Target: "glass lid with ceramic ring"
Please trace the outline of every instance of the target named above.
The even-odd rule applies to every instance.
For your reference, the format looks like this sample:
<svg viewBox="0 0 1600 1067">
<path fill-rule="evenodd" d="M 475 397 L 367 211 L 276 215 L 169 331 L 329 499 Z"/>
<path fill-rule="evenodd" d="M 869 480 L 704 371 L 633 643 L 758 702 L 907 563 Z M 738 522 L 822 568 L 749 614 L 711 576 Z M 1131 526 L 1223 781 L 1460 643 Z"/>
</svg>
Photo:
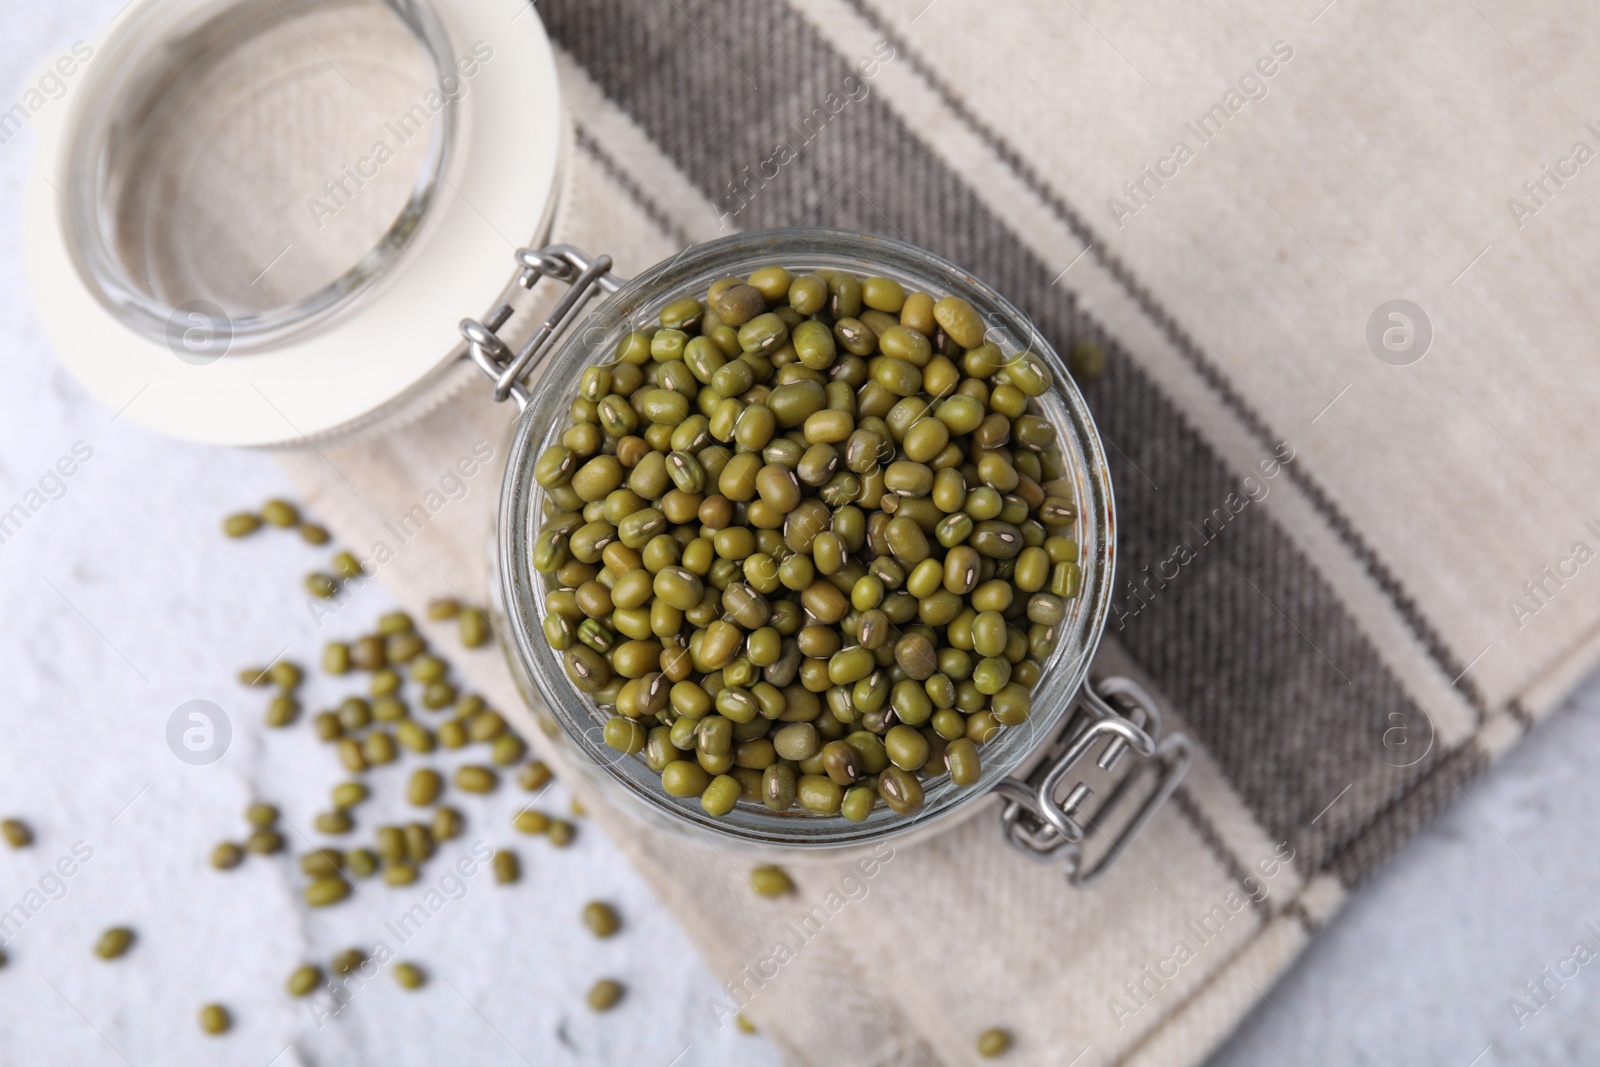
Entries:
<svg viewBox="0 0 1600 1067">
<path fill-rule="evenodd" d="M 66 363 L 101 401 L 160 432 L 213 443 L 273 446 L 345 432 L 419 400 L 460 355 L 453 321 L 503 282 L 503 250 L 544 236 L 565 134 L 552 53 L 539 20 L 500 0 L 136 0 L 93 43 L 65 98 L 37 119 L 40 136 L 25 222 L 30 278 L 45 327 Z"/>
</svg>

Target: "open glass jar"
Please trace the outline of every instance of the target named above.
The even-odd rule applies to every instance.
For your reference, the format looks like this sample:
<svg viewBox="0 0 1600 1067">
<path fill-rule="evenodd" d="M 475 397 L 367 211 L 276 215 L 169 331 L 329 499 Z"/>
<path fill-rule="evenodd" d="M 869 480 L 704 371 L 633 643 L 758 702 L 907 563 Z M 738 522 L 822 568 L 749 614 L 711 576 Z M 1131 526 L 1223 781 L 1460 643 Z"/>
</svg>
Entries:
<svg viewBox="0 0 1600 1067">
<path fill-rule="evenodd" d="M 651 826 L 783 854 L 826 852 L 947 826 L 997 797 L 1004 837 L 1032 858 L 1062 861 L 1074 882 L 1095 878 L 1172 791 L 1191 758 L 1186 737 L 1163 732 L 1156 702 L 1127 678 L 1088 678 L 1109 610 L 1115 567 L 1115 513 L 1105 459 L 1092 417 L 1053 349 L 1003 297 L 953 264 L 902 242 L 825 229 L 740 234 L 693 248 L 629 281 L 612 275 L 610 260 L 563 246 L 518 251 L 516 272 L 482 320 L 455 320 L 505 281 L 506 234 L 545 239 L 566 137 L 552 52 L 536 17 L 507 18 L 501 0 L 132 0 L 100 39 L 55 65 L 68 91 L 34 122 L 40 138 L 25 223 L 30 279 L 43 324 L 65 363 L 104 404 L 160 432 L 209 443 L 280 447 L 351 434 L 433 405 L 477 368 L 492 378 L 495 398 L 521 407 L 504 476 L 492 583 L 512 668 L 541 726 L 565 744 L 572 762 Z M 603 744 L 604 712 L 571 684 L 542 633 L 546 598 L 531 558 L 544 500 L 532 473 L 541 450 L 561 432 L 585 367 L 608 360 L 623 332 L 653 323 L 666 302 L 770 264 L 886 275 L 912 290 L 966 299 L 1003 353 L 1032 352 L 1054 379 L 1038 403 L 1056 431 L 1073 497 L 1082 578 L 1032 696 L 1032 716 L 987 740 L 974 785 L 925 775 L 925 803 L 908 816 L 880 807 L 858 822 L 741 802 L 720 819 L 666 794 L 648 766 Z M 365 96 L 327 140 L 322 99 L 359 87 Z M 540 280 L 570 286 L 541 324 L 526 322 Z"/>
<path fill-rule="evenodd" d="M 510 317 L 509 303 L 461 326 L 473 359 L 522 410 L 511 444 L 500 504 L 494 593 L 513 671 L 550 735 L 563 740 L 573 761 L 625 807 L 664 829 L 704 833 L 766 851 L 815 851 L 857 846 L 945 825 L 998 792 L 1006 837 L 1032 856 L 1065 858 L 1074 879 L 1091 879 L 1123 843 L 1110 839 L 1102 856 L 1086 860 L 1081 847 L 1091 825 L 1113 805 L 1123 808 L 1119 836 L 1130 837 L 1170 792 L 1188 764 L 1189 745 L 1180 734 L 1161 738 L 1159 711 L 1148 695 L 1124 678 L 1084 685 L 1106 621 L 1114 575 L 1115 513 L 1105 458 L 1091 415 L 1056 353 L 1013 305 L 957 266 L 904 242 L 837 230 L 795 228 L 740 234 L 698 245 L 626 282 L 610 274 L 610 261 L 564 247 L 519 253 L 523 268 L 513 286 L 530 287 L 545 276 L 573 286 L 548 320 L 518 352 L 501 342 L 496 332 Z M 606 745 L 602 727 L 613 712 L 576 688 L 545 636 L 547 581 L 533 566 L 535 541 L 546 514 L 546 494 L 534 477 L 538 456 L 562 438 L 584 369 L 612 362 L 619 343 L 633 331 L 655 327 L 662 309 L 679 297 L 704 294 L 713 282 L 776 264 L 794 273 L 830 270 L 891 277 L 908 291 L 963 298 L 981 314 L 991 341 L 1009 358 L 1029 351 L 1047 367 L 1054 383 L 1037 402 L 1055 429 L 1078 511 L 1070 533 L 1078 545 L 1082 578 L 1033 693 L 1033 713 L 982 745 L 983 771 L 974 785 L 958 786 L 944 773 L 924 779 L 925 803 L 905 816 L 879 804 L 860 822 L 792 809 L 777 811 L 746 797 L 721 817 L 707 814 L 696 799 L 672 798 L 641 755 L 626 755 Z M 1136 775 L 1123 774 L 1100 803 L 1083 768 L 1117 772 L 1129 751 L 1157 772 L 1154 786 L 1132 805 Z M 590 296 L 602 293 L 610 296 L 562 339 Z"/>
</svg>

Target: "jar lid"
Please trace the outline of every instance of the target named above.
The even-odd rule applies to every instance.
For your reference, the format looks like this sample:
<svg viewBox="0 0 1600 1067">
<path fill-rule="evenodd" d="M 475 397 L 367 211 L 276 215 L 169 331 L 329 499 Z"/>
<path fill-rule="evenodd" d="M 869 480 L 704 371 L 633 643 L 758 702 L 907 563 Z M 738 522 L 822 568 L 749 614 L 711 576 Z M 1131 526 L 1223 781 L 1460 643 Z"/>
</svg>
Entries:
<svg viewBox="0 0 1600 1067">
<path fill-rule="evenodd" d="M 30 280 L 43 324 L 65 364 L 100 401 L 158 432 L 213 444 L 284 445 L 347 430 L 412 398 L 458 355 L 458 318 L 490 302 L 507 281 L 506 252 L 543 235 L 554 197 L 563 126 L 553 54 L 537 13 L 510 0 L 135 0 L 100 37 L 53 64 L 69 94 L 34 118 L 40 142 L 28 189 L 24 237 Z"/>
</svg>

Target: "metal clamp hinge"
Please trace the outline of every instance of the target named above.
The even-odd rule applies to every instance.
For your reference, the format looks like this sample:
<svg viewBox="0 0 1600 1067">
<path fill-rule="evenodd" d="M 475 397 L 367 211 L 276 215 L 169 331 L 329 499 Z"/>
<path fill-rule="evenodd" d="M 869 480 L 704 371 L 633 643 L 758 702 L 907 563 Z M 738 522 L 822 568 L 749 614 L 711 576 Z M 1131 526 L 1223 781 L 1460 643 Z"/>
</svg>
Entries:
<svg viewBox="0 0 1600 1067">
<path fill-rule="evenodd" d="M 611 273 L 612 259 L 605 255 L 593 257 L 569 245 L 553 245 L 537 250 L 522 247 L 516 254 L 519 269 L 496 304 L 481 320 L 468 318 L 461 321 L 460 330 L 467 343 L 467 355 L 494 383 L 493 397 L 498 402 L 514 398 L 519 410 L 525 409 L 532 396 L 521 379 L 546 356 L 558 338 L 596 293 L 614 294 L 628 280 Z M 517 290 L 529 291 L 542 277 L 569 283 L 569 287 L 552 312 L 516 352 L 498 335 L 515 313 L 510 300 Z"/>
<path fill-rule="evenodd" d="M 1144 827 L 1179 784 L 1193 758 L 1193 745 L 1183 732 L 1162 737 L 1160 711 L 1156 702 L 1140 685 L 1124 677 L 1109 677 L 1083 685 L 1064 729 L 1039 765 L 1025 779 L 1009 778 L 994 788 L 1003 800 L 1000 821 L 1007 842 L 1037 861 L 1064 861 L 1069 881 L 1076 886 L 1088 885 L 1101 877 Z M 1089 809 L 1094 790 L 1074 769 L 1098 750 L 1094 765 L 1113 774 L 1131 749 L 1140 762 L 1111 786 L 1103 801 Z M 1104 829 L 1152 771 L 1156 783 L 1120 829 L 1111 835 Z M 1085 845 L 1091 838 L 1108 842 L 1097 859 L 1086 859 Z"/>
</svg>

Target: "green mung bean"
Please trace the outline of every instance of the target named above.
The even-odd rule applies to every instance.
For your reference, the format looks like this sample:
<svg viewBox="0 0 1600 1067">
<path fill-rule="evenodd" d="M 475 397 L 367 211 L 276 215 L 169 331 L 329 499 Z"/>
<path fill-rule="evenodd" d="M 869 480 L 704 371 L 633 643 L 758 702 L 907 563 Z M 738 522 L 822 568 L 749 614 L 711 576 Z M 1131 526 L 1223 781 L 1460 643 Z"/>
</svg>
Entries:
<svg viewBox="0 0 1600 1067">
<path fill-rule="evenodd" d="M 347 861 L 344 854 L 337 849 L 318 849 L 301 855 L 300 862 L 302 871 L 313 878 L 337 877 Z"/>
<path fill-rule="evenodd" d="M 222 525 L 225 535 L 231 538 L 241 538 L 249 535 L 259 530 L 262 524 L 261 517 L 253 513 L 243 512 L 230 515 L 225 518 Z"/>
<path fill-rule="evenodd" d="M 535 792 L 541 789 L 553 779 L 553 775 L 548 766 L 541 761 L 535 760 L 523 765 L 519 770 L 517 777 L 518 783 L 525 791 Z"/>
<path fill-rule="evenodd" d="M 231 1017 L 227 1009 L 222 1005 L 213 1003 L 205 1006 L 199 1011 L 199 1021 L 201 1028 L 207 1035 L 216 1036 L 223 1034 L 231 1028 L 232 1022 Z"/>
<path fill-rule="evenodd" d="M 293 697 L 285 693 L 275 696 L 269 704 L 264 720 L 266 725 L 271 728 L 282 728 L 292 724 L 298 716 L 300 711 L 300 703 Z"/>
<path fill-rule="evenodd" d="M 31 829 L 19 819 L 9 818 L 0 822 L 0 830 L 9 846 L 15 849 L 25 848 L 32 843 L 34 838 Z"/>
<path fill-rule="evenodd" d="M 614 1007 L 622 998 L 624 991 L 622 986 L 613 979 L 602 979 L 594 984 L 589 991 L 586 999 L 590 1008 L 597 1012 L 605 1012 Z"/>
<path fill-rule="evenodd" d="M 249 805 L 245 812 L 246 821 L 255 827 L 269 827 L 277 823 L 279 816 L 278 809 L 273 805 L 261 802 L 256 802 Z"/>
<path fill-rule="evenodd" d="M 325 644 L 322 659 L 322 667 L 325 673 L 336 675 L 342 675 L 348 673 L 351 668 L 351 650 L 348 643 L 336 641 Z"/>
<path fill-rule="evenodd" d="M 774 897 L 785 895 L 794 890 L 793 882 L 782 868 L 770 865 L 755 867 L 750 874 L 750 884 L 756 893 L 763 896 Z"/>
<path fill-rule="evenodd" d="M 977 1039 L 976 1046 L 979 1055 L 986 1057 L 996 1057 L 1001 1055 L 1009 1049 L 1011 1044 L 1011 1037 L 1005 1030 L 993 1028 L 983 1032 Z"/>
<path fill-rule="evenodd" d="M 412 805 L 421 807 L 433 804 L 438 798 L 443 790 L 444 782 L 439 772 L 431 768 L 422 768 L 413 772 L 408 784 L 407 799 Z"/>
<path fill-rule="evenodd" d="M 304 890 L 304 897 L 308 905 L 314 907 L 330 906 L 343 900 L 350 894 L 350 884 L 342 877 L 314 879 Z"/>
<path fill-rule="evenodd" d="M 513 826 L 520 832 L 532 835 L 547 833 L 551 821 L 545 813 L 531 809 L 524 809 L 516 814 L 513 819 Z"/>
<path fill-rule="evenodd" d="M 324 984 L 324 975 L 320 967 L 313 964 L 306 964 L 299 967 L 291 974 L 286 983 L 287 990 L 293 997 L 306 997 Z"/>
<path fill-rule="evenodd" d="M 436 841 L 452 840 L 460 836 L 465 826 L 465 819 L 458 810 L 445 804 L 435 810 L 430 826 L 431 834 Z"/>
<path fill-rule="evenodd" d="M 392 735 L 381 730 L 375 730 L 366 736 L 361 745 L 362 756 L 370 766 L 379 766 L 394 762 L 399 755 Z"/>
<path fill-rule="evenodd" d="M 298 510 L 292 503 L 279 499 L 270 499 L 262 506 L 260 516 L 267 524 L 281 528 L 290 528 L 296 526 L 300 521 L 300 514 Z"/>
<path fill-rule="evenodd" d="M 126 927 L 113 927 L 104 931 L 94 945 L 95 954 L 105 960 L 117 959 L 124 955 L 131 947 L 135 939 L 133 931 Z"/>
<path fill-rule="evenodd" d="M 621 929 L 621 921 L 616 911 L 608 904 L 598 901 L 591 901 L 582 909 L 582 919 L 584 924 L 595 937 L 605 939 L 613 936 Z"/>
<path fill-rule="evenodd" d="M 352 947 L 341 951 L 334 956 L 331 961 L 331 967 L 334 972 L 343 975 L 347 975 L 361 967 L 367 962 L 368 956 L 367 952 L 360 948 Z"/>
<path fill-rule="evenodd" d="M 342 810 L 337 810 L 318 814 L 314 821 L 315 828 L 321 833 L 332 835 L 337 835 L 347 833 L 354 827 L 354 822 L 348 813 Z"/>
<path fill-rule="evenodd" d="M 419 876 L 418 869 L 413 865 L 406 863 L 400 863 L 386 868 L 384 872 L 384 882 L 391 887 L 399 887 L 414 884 Z"/>
<path fill-rule="evenodd" d="M 251 833 L 246 840 L 245 847 L 249 852 L 261 855 L 275 854 L 284 848 L 284 836 L 276 830 L 262 829 Z"/>
<path fill-rule="evenodd" d="M 479 765 L 468 764 L 458 768 L 455 777 L 455 785 L 465 792 L 479 794 L 492 792 L 498 784 L 498 777 L 495 771 L 490 768 Z"/>
</svg>

